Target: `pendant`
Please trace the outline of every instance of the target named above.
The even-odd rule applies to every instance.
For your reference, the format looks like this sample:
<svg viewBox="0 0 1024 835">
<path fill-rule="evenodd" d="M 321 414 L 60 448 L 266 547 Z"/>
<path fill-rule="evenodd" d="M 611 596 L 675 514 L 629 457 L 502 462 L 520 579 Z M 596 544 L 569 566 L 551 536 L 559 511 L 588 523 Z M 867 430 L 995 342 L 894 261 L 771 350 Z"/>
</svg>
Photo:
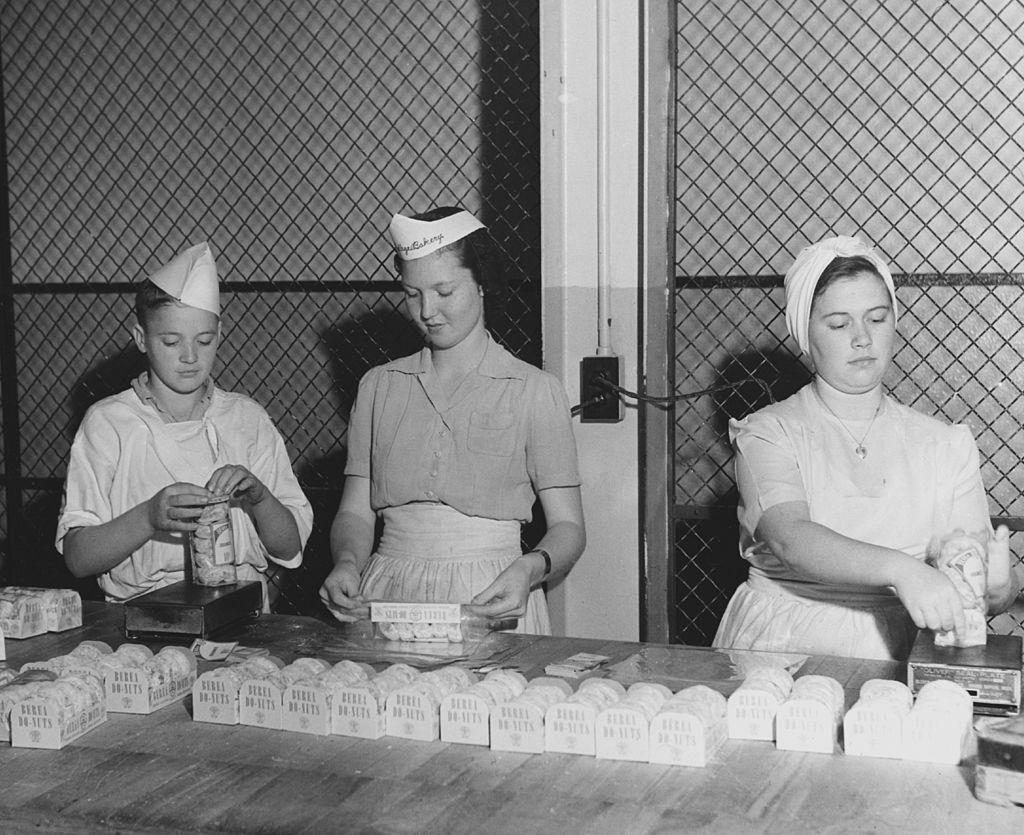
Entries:
<svg viewBox="0 0 1024 835">
<path fill-rule="evenodd" d="M 855 454 L 862 460 L 866 459 L 867 454 L 867 450 L 862 444 L 855 447 Z"/>
</svg>

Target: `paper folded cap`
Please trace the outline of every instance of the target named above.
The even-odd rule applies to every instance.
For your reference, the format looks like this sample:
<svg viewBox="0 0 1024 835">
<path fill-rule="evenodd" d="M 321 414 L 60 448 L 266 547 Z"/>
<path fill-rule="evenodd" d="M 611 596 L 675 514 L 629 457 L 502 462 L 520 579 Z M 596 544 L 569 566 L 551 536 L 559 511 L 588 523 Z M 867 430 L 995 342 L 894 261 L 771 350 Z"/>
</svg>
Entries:
<svg viewBox="0 0 1024 835">
<path fill-rule="evenodd" d="M 417 220 L 398 214 L 394 215 L 389 226 L 389 233 L 397 256 L 403 260 L 414 260 L 425 256 L 453 243 L 477 230 L 487 228 L 477 218 L 467 211 L 460 211 L 454 214 L 432 221 Z"/>
<path fill-rule="evenodd" d="M 207 241 L 193 246 L 181 253 L 149 277 L 150 281 L 162 290 L 183 304 L 210 312 L 219 317 L 220 311 L 218 274 L 212 253 Z"/>
<path fill-rule="evenodd" d="M 892 302 L 894 322 L 897 316 L 897 306 L 894 283 L 888 266 L 869 246 L 856 237 L 836 236 L 802 248 L 785 276 L 786 320 L 787 328 L 804 353 L 809 353 L 808 327 L 815 289 L 822 274 L 835 258 L 861 256 L 874 266 L 886 285 Z"/>
</svg>

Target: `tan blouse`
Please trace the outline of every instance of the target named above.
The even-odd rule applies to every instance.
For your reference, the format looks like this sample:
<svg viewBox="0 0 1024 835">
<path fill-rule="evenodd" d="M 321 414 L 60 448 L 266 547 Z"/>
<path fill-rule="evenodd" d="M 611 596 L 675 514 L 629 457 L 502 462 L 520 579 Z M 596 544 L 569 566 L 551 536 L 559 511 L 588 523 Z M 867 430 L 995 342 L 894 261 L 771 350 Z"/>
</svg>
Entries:
<svg viewBox="0 0 1024 835">
<path fill-rule="evenodd" d="M 376 510 L 418 501 L 441 502 L 471 516 L 529 522 L 536 492 L 547 488 L 579 486 L 580 482 L 569 404 L 556 377 L 517 359 L 491 339 L 479 367 L 464 380 L 450 399 L 441 388 L 428 349 L 370 370 L 361 380 L 348 429 L 348 455 L 345 474 L 371 479 L 371 506 Z"/>
</svg>

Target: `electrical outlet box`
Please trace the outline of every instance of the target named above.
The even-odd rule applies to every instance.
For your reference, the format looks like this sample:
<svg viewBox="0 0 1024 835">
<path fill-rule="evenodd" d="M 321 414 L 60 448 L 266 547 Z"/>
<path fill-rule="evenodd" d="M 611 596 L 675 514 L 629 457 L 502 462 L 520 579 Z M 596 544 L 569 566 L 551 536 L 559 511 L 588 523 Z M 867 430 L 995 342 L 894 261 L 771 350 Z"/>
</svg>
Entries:
<svg viewBox="0 0 1024 835">
<path fill-rule="evenodd" d="M 582 407 L 579 414 L 581 423 L 613 423 L 623 420 L 623 403 L 618 393 L 609 388 L 609 384 L 615 386 L 619 385 L 622 358 L 617 356 L 592 356 L 582 358 L 580 365 L 580 399 Z"/>
</svg>

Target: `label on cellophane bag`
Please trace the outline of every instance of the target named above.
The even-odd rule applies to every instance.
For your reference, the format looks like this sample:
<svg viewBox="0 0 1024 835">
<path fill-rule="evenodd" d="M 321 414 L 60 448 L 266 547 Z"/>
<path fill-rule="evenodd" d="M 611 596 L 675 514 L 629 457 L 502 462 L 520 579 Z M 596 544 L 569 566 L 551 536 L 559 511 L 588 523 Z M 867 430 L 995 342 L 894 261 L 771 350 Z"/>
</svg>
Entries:
<svg viewBox="0 0 1024 835">
<path fill-rule="evenodd" d="M 437 623 L 459 623 L 461 619 L 461 605 L 457 603 L 417 603 L 395 602 L 374 602 L 370 603 L 371 622 Z"/>
<path fill-rule="evenodd" d="M 548 708 L 545 716 L 544 727 L 545 750 L 549 752 L 594 756 L 596 752 L 595 743 L 597 708 L 591 704 L 568 702 L 558 702 Z"/>
<path fill-rule="evenodd" d="M 487 746 L 490 742 L 490 707 L 484 699 L 474 694 L 457 692 L 443 698 L 440 708 L 440 739 L 446 742 Z"/>
<path fill-rule="evenodd" d="M 611 706 L 600 711 L 597 715 L 595 727 L 595 754 L 598 759 L 609 759 L 648 762 L 650 754 L 649 734 L 650 730 L 649 720 L 640 712 L 631 708 Z"/>
<path fill-rule="evenodd" d="M 234 551 L 231 524 L 229 520 L 225 520 L 211 526 L 213 545 L 213 565 L 227 565 L 234 562 Z"/>
<path fill-rule="evenodd" d="M 230 518 L 228 497 L 216 497 L 205 504 L 197 521 L 198 527 L 189 534 L 192 565 L 192 577 L 194 582 L 201 585 L 214 586 L 230 584 L 236 582 L 235 553 L 233 533 Z"/>
<path fill-rule="evenodd" d="M 369 605 L 371 622 L 375 624 L 377 634 L 386 640 L 395 641 L 457 643 L 464 640 L 461 605 L 456 603 L 419 603 L 372 601 Z"/>
</svg>

